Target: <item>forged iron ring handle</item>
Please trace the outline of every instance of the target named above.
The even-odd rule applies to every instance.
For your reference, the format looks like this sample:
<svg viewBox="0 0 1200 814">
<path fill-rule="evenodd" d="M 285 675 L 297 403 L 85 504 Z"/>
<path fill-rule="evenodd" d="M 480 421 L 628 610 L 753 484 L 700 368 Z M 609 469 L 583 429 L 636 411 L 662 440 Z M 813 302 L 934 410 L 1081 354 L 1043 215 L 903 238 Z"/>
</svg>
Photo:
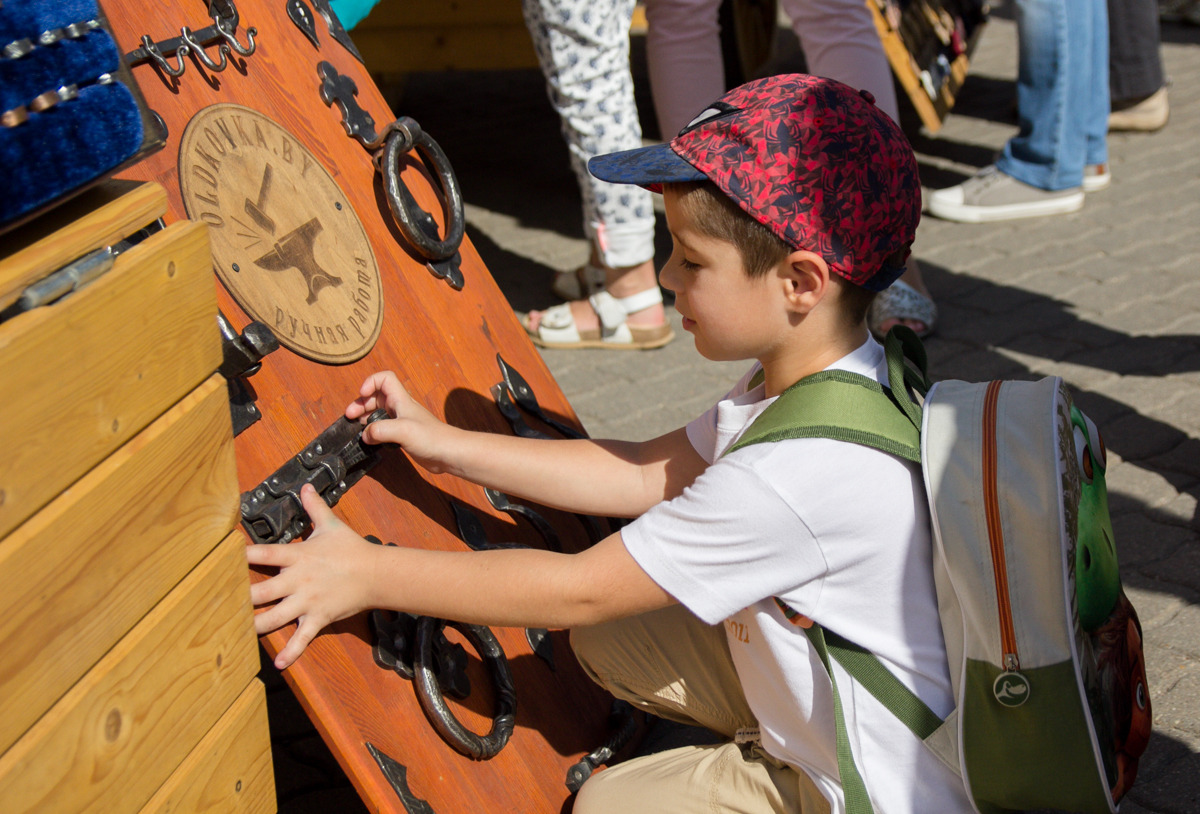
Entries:
<svg viewBox="0 0 1200 814">
<path fill-rule="evenodd" d="M 418 700 L 434 728 L 448 744 L 461 754 L 476 760 L 485 760 L 495 756 L 507 743 L 514 729 L 516 700 L 515 688 L 505 655 L 498 641 L 488 627 L 444 620 L 423 615 L 418 622 L 413 668 Z M 432 668 L 432 642 L 438 632 L 447 624 L 463 633 L 486 664 L 496 693 L 496 710 L 491 729 L 486 736 L 477 735 L 464 727 L 449 709 Z"/>
<path fill-rule="evenodd" d="M 401 117 L 391 126 L 378 161 L 389 206 L 406 238 L 427 260 L 443 260 L 453 257 L 458 250 L 464 234 L 465 222 L 464 208 L 459 184 L 447 157 L 436 141 L 419 127 L 416 121 L 408 117 Z M 414 148 L 420 153 L 434 173 L 442 189 L 446 220 L 446 236 L 440 240 L 428 234 L 417 220 L 416 201 L 400 179 L 400 158 Z"/>
</svg>

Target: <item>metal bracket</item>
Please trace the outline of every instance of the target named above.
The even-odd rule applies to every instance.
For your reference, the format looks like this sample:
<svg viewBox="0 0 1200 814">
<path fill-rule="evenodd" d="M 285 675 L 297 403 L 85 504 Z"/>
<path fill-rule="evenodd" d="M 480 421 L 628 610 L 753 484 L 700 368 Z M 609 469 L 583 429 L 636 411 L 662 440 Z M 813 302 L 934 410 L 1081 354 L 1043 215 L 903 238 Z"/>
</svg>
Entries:
<svg viewBox="0 0 1200 814">
<path fill-rule="evenodd" d="M 374 118 L 357 102 L 358 88 L 352 77 L 340 74 L 330 62 L 322 61 L 316 69 L 321 81 L 319 95 L 327 106 L 338 105 L 345 131 L 373 153 L 376 166 L 382 175 L 385 195 L 398 227 L 412 247 L 423 257 L 430 272 L 458 291 L 466 284 L 461 269 L 460 247 L 465 231 L 465 217 L 460 188 L 448 158 L 434 139 L 409 117 L 400 117 L 378 132 Z M 431 214 L 420 207 L 400 177 L 401 157 L 414 149 L 440 185 L 445 202 L 446 236 L 440 238 L 436 222 Z"/>
<path fill-rule="evenodd" d="M 272 330 L 263 323 L 255 321 L 248 324 L 240 336 L 223 314 L 219 311 L 217 315 L 218 326 L 222 341 L 223 361 L 218 371 L 226 378 L 229 392 L 233 430 L 235 437 L 262 417 L 256 405 L 254 395 L 246 380 L 260 370 L 262 358 L 278 349 L 280 344 Z"/>
<path fill-rule="evenodd" d="M 337 420 L 299 453 L 256 487 L 242 494 L 241 503 L 242 524 L 254 543 L 287 543 L 301 535 L 309 525 L 309 521 L 298 496 L 303 485 L 312 484 L 328 505 L 334 507 L 344 493 L 380 461 L 383 445 L 372 445 L 361 442 L 363 425 L 342 417 Z M 385 410 L 376 410 L 368 419 L 368 423 L 387 417 Z"/>
<path fill-rule="evenodd" d="M 421 618 L 411 614 L 378 610 L 372 610 L 369 619 L 373 640 L 372 655 L 376 664 L 382 668 L 391 670 L 411 681 L 415 675 L 413 667 L 414 659 L 422 647 L 418 640 L 418 626 Z M 433 662 L 433 670 L 442 693 L 461 700 L 469 697 L 471 690 L 470 679 L 466 672 L 467 657 L 465 649 L 460 644 L 451 644 L 440 630 L 433 638 L 430 648 Z"/>
<path fill-rule="evenodd" d="M 373 640 L 372 654 L 376 664 L 413 681 L 419 703 L 433 727 L 446 742 L 459 753 L 476 760 L 489 759 L 499 752 L 510 739 L 515 723 L 516 692 L 506 658 L 499 643 L 488 627 L 373 609 L 369 617 Z M 481 736 L 466 729 L 456 718 L 445 702 L 446 695 L 462 699 L 470 695 L 470 683 L 466 671 L 467 656 L 463 646 L 449 643 L 442 631 L 446 625 L 454 627 L 468 640 L 487 666 L 496 698 L 496 711 L 489 734 Z"/>
<path fill-rule="evenodd" d="M 292 21 L 312 43 L 315 48 L 320 48 L 316 25 L 312 10 L 303 0 L 288 0 L 286 8 L 288 16 Z"/>
<path fill-rule="evenodd" d="M 338 42 L 361 63 L 365 63 L 360 53 L 354 44 L 349 34 L 340 21 L 328 0 L 313 0 L 313 4 L 318 12 L 325 21 L 332 37 Z"/>
<path fill-rule="evenodd" d="M 223 72 L 228 65 L 228 58 L 233 52 L 245 57 L 255 53 L 257 29 L 250 27 L 246 30 L 247 44 L 243 46 L 236 36 L 239 14 L 234 0 L 208 0 L 208 15 L 213 24 L 195 31 L 186 26 L 180 27 L 180 36 L 153 42 L 148 34 L 141 37 L 141 47 L 126 54 L 124 60 L 130 67 L 146 62 L 154 62 L 163 73 L 175 78 L 182 76 L 186 70 L 185 58 L 190 54 L 210 72 Z M 205 47 L 217 45 L 218 59 L 214 60 L 207 54 Z M 174 64 L 168 61 L 168 57 L 174 57 Z"/>
<path fill-rule="evenodd" d="M 565 783 L 568 789 L 573 793 L 577 792 L 598 766 L 610 760 L 616 752 L 628 743 L 636 731 L 637 727 L 633 706 L 625 701 L 617 699 L 611 703 L 609 718 L 609 726 L 614 732 L 600 747 L 585 756 L 568 770 Z"/>
<path fill-rule="evenodd" d="M 415 796 L 409 788 L 406 775 L 407 771 L 405 767 L 368 741 L 365 745 L 369 753 L 375 760 L 381 771 L 397 795 L 407 814 L 434 814 L 433 808 L 424 800 Z"/>
</svg>

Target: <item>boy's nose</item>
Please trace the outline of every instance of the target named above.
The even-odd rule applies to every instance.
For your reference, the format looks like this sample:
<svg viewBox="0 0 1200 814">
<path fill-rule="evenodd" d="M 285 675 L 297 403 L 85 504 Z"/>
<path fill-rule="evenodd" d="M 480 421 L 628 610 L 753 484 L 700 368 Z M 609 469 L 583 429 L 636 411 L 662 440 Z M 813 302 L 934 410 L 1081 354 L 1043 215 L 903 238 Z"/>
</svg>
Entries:
<svg viewBox="0 0 1200 814">
<path fill-rule="evenodd" d="M 677 289 L 674 283 L 677 279 L 674 258 L 669 258 L 659 271 L 659 283 L 661 287 L 676 294 Z"/>
</svg>

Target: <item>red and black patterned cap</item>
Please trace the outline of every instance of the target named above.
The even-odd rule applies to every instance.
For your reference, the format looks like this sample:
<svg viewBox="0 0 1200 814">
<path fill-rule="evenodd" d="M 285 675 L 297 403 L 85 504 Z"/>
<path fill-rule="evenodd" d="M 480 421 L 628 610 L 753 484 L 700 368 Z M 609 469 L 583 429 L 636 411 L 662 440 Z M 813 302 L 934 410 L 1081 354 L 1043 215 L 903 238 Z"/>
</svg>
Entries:
<svg viewBox="0 0 1200 814">
<path fill-rule="evenodd" d="M 737 87 L 707 108 L 669 143 L 595 157 L 587 164 L 592 174 L 603 181 L 638 184 L 659 192 L 663 183 L 709 180 L 790 246 L 819 253 L 837 275 L 873 291 L 887 288 L 902 272 L 922 210 L 917 164 L 909 142 L 892 119 L 877 108 L 871 95 L 830 79 L 796 74 L 773 76 Z"/>
</svg>

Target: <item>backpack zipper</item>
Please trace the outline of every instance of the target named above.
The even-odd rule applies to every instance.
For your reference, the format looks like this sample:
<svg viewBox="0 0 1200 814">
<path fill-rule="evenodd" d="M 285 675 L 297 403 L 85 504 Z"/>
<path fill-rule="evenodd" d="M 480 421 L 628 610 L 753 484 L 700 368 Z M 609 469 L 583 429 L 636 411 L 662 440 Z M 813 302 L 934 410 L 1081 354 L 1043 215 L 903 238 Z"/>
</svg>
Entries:
<svg viewBox="0 0 1200 814">
<path fill-rule="evenodd" d="M 996 436 L 997 410 L 1001 381 L 997 380 L 989 383 L 985 395 L 983 418 L 983 442 L 982 459 L 985 514 L 995 582 L 1004 670 L 1015 671 L 1020 667 L 1008 583 L 1004 542 L 1000 514 L 1000 504 L 997 485 L 997 443 Z"/>
</svg>

